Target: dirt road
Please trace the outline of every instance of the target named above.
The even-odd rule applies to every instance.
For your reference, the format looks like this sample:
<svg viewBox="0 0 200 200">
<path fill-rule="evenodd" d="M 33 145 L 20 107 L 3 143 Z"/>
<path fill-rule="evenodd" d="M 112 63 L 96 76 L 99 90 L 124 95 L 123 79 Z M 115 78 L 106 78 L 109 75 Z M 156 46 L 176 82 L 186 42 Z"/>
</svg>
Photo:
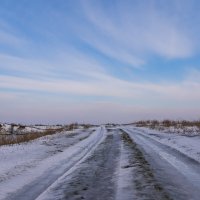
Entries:
<svg viewBox="0 0 200 200">
<path fill-rule="evenodd" d="M 15 192 L 9 194 L 5 199 L 48 200 L 75 200 L 79 199 L 98 200 L 130 200 L 134 199 L 143 200 L 167 200 L 171 199 L 182 200 L 189 199 L 194 200 L 198 200 L 200 195 L 200 164 L 193 159 L 170 147 L 160 143 L 148 136 L 137 132 L 137 130 L 125 127 L 120 127 L 109 129 L 101 127 L 95 131 L 67 148 L 62 152 L 65 158 L 60 160 L 54 158 L 57 163 L 54 167 L 49 167 L 38 177 L 31 181 L 26 185 Z"/>
</svg>

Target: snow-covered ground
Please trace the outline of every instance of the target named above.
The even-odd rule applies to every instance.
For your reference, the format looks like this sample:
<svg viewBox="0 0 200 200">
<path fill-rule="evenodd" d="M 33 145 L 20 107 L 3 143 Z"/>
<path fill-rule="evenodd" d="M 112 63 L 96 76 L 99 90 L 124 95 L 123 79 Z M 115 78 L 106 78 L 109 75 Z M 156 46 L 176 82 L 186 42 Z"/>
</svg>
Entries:
<svg viewBox="0 0 200 200">
<path fill-rule="evenodd" d="M 147 128 L 140 127 L 140 128 L 132 126 L 129 127 L 139 133 L 149 137 L 161 143 L 169 146 L 179 151 L 196 160 L 200 162 L 200 135 L 181 135 L 178 133 L 166 133 L 156 130 L 154 130 Z"/>
<path fill-rule="evenodd" d="M 60 125 L 22 125 L 12 124 L 0 123 L 0 134 L 24 134 L 29 133 L 42 132 L 49 129 L 58 129 L 64 127 Z"/>
<path fill-rule="evenodd" d="M 178 200 L 199 200 L 200 192 L 200 136 L 190 136 L 160 132 L 155 130 L 127 125 L 127 126 L 104 127 L 104 126 L 86 129 L 78 129 L 70 132 L 65 131 L 49 136 L 39 138 L 31 142 L 23 143 L 16 145 L 0 146 L 0 200 L 73 200 L 80 199 L 95 200 L 93 199 L 102 200 L 108 199 L 117 200 L 130 200 L 134 199 L 141 200 L 167 200 L 171 199 Z"/>
<path fill-rule="evenodd" d="M 200 127 L 196 125 L 184 125 L 178 122 L 174 122 L 174 125 L 169 125 L 167 126 L 162 124 L 162 122 L 158 122 L 158 120 L 156 125 L 154 125 L 151 123 L 144 122 L 144 124 L 136 124 L 138 123 L 133 124 L 133 126 L 142 127 L 140 128 L 144 127 L 148 128 L 152 130 L 156 130 L 163 133 L 170 133 L 182 135 L 186 135 L 191 136 L 196 135 L 200 135 Z M 188 123 L 190 123 L 189 121 Z"/>
<path fill-rule="evenodd" d="M 11 130 L 9 129 L 11 129 L 11 125 L 10 124 L 0 123 L 0 134 L 10 134 Z"/>
<path fill-rule="evenodd" d="M 5 199 L 8 195 L 9 199 L 34 199 L 34 194 L 36 198 L 44 188 L 49 186 L 53 182 L 62 174 L 66 171 L 85 155 L 100 139 L 103 133 L 99 127 L 95 131 L 91 129 L 86 130 L 77 130 L 73 132 L 64 132 L 53 135 L 40 138 L 34 141 L 23 144 L 19 144 L 10 146 L 1 146 L 0 149 L 0 199 Z M 31 189 L 33 186 L 38 189 L 33 189 L 33 191 L 30 195 L 33 197 L 26 196 L 22 197 L 25 193 L 19 190 L 28 187 L 26 191 Z M 14 197 L 11 193 L 15 193 Z M 35 186 L 38 184 L 38 188 Z"/>
<path fill-rule="evenodd" d="M 175 133 L 185 135 L 200 135 L 200 128 L 196 126 L 192 126 L 178 127 L 170 126 L 172 127 L 164 127 L 160 128 L 160 132 L 169 133 Z M 158 129 L 159 131 L 159 128 Z"/>
<path fill-rule="evenodd" d="M 158 131 L 151 131 L 145 128 L 137 128 L 128 126 L 123 128 L 137 144 L 144 154 L 146 159 L 154 172 L 155 176 L 172 199 L 177 199 L 184 200 L 186 199 L 199 200 L 200 192 L 200 163 L 199 154 L 200 150 L 199 145 L 200 143 L 199 136 L 193 137 L 184 136 L 180 135 L 168 134 L 159 133 Z"/>
</svg>

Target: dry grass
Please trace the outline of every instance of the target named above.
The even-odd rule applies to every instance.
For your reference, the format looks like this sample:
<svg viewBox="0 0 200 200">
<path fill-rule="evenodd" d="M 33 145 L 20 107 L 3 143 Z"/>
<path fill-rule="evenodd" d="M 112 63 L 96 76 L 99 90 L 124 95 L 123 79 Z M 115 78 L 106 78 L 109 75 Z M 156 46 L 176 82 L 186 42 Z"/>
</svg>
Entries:
<svg viewBox="0 0 200 200">
<path fill-rule="evenodd" d="M 191 127 L 195 126 L 200 128 L 200 121 L 192 121 L 180 120 L 174 121 L 176 120 L 169 120 L 167 119 L 162 121 L 154 120 L 138 121 L 133 124 L 137 125 L 139 127 L 148 127 L 153 128 L 157 126 L 168 127 Z"/>
<path fill-rule="evenodd" d="M 17 144 L 19 143 L 28 142 L 41 137 L 44 136 L 51 135 L 56 133 L 62 130 L 54 129 L 49 129 L 47 130 L 46 130 L 42 132 L 33 132 L 24 134 L 16 135 L 15 134 L 11 135 L 0 135 L 0 146 L 3 145 Z"/>
<path fill-rule="evenodd" d="M 51 135 L 52 135 L 59 132 L 66 131 L 70 131 L 76 129 L 78 126 L 77 122 L 72 124 L 68 125 L 61 127 L 63 128 L 51 129 L 47 129 L 41 132 L 35 132 L 20 134 L 15 134 L 1 135 L 0 133 L 0 146 L 3 145 L 17 144 L 25 142 L 28 142 L 44 136 Z M 22 128 L 24 128 L 23 126 Z"/>
<path fill-rule="evenodd" d="M 174 131 L 182 133 L 190 133 L 192 134 L 194 129 L 193 128 L 197 129 L 196 130 L 196 132 L 200 133 L 200 121 L 194 121 L 180 120 L 174 121 L 176 120 L 171 120 L 165 119 L 167 120 L 160 121 L 156 120 L 152 120 L 140 121 L 134 123 L 132 123 L 138 127 L 145 127 L 158 130 L 161 131 L 168 130 L 169 132 L 174 129 Z"/>
</svg>

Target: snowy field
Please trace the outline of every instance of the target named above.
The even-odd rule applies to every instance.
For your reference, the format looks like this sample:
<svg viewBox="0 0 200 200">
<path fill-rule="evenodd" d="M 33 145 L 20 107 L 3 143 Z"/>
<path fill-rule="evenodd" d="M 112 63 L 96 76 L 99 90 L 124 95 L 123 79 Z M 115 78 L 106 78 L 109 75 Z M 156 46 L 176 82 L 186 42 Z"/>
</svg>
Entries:
<svg viewBox="0 0 200 200">
<path fill-rule="evenodd" d="M 136 127 L 132 127 L 130 126 L 134 131 L 139 133 L 142 135 L 146 136 L 155 140 L 161 143 L 171 147 L 175 149 L 200 162 L 200 135 L 180 135 L 180 133 L 174 132 L 175 133 L 168 132 L 170 133 L 149 129 L 150 128 L 145 128 L 139 127 L 141 128 Z"/>
<path fill-rule="evenodd" d="M 165 120 L 161 121 L 153 120 L 150 120 L 146 121 L 139 121 L 132 124 L 135 126 L 140 127 L 144 127 L 164 133 L 169 133 L 183 135 L 191 136 L 200 135 L 200 121 L 184 121 L 186 120 L 180 121 Z"/>
<path fill-rule="evenodd" d="M 155 130 L 127 125 L 114 127 L 102 126 L 86 129 L 81 128 L 73 131 L 64 131 L 53 135 L 42 137 L 30 142 L 12 145 L 0 146 L 0 199 L 3 200 L 69 200 L 81 199 L 98 200 L 107 200 L 111 199 L 122 200 L 130 200 L 134 199 L 143 200 L 166 200 L 170 199 L 185 200 L 199 200 L 200 192 L 200 136 L 196 135 L 190 136 L 160 132 Z"/>
<path fill-rule="evenodd" d="M 26 125 L 12 124 L 0 123 L 0 136 L 2 133 L 2 135 L 19 134 L 33 133 L 38 132 L 42 132 L 48 129 L 58 129 L 63 127 L 60 125 Z"/>
</svg>

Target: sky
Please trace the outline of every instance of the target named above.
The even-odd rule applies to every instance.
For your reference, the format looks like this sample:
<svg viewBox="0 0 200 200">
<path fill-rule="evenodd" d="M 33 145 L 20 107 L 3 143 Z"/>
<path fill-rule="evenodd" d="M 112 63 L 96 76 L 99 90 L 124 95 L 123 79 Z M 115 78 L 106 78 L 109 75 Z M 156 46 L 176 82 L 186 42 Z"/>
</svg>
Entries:
<svg viewBox="0 0 200 200">
<path fill-rule="evenodd" d="M 48 124 L 77 122 L 84 123 L 127 123 L 143 119 L 200 119 L 200 4 L 199 0 L 87 0 L 0 0 L 0 122 L 30 123 L 44 123 Z"/>
</svg>

